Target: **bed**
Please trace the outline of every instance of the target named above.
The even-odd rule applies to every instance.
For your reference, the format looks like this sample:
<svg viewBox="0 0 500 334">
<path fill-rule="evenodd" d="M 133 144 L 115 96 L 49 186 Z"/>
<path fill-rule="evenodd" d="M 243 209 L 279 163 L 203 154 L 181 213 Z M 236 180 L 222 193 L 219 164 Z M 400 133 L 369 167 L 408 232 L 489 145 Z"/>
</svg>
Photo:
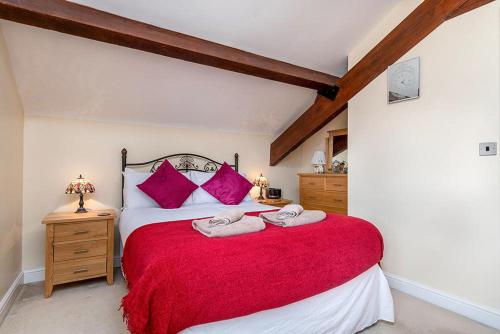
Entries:
<svg viewBox="0 0 500 334">
<path fill-rule="evenodd" d="M 380 320 L 394 321 L 393 302 L 387 282 L 378 264 L 383 253 L 383 244 L 379 231 L 371 224 L 358 218 L 329 214 L 326 222 L 289 228 L 270 226 L 261 232 L 225 238 L 208 238 L 193 230 L 190 223 L 193 219 L 213 216 L 228 206 L 218 203 L 195 203 L 170 210 L 153 207 L 132 207 L 125 205 L 120 218 L 119 227 L 123 248 L 122 267 L 130 291 L 123 299 L 124 316 L 132 333 L 172 333 L 193 334 L 226 333 L 356 333 Z M 215 173 L 222 163 L 209 158 L 192 154 L 174 154 L 142 163 L 128 163 L 125 148 L 122 152 L 122 169 L 150 167 L 149 171 L 154 172 L 163 161 L 168 160 L 178 171 L 187 172 Z M 238 207 L 251 215 L 277 209 L 245 199 Z M 237 153 L 231 166 L 238 172 L 239 163 Z"/>
</svg>

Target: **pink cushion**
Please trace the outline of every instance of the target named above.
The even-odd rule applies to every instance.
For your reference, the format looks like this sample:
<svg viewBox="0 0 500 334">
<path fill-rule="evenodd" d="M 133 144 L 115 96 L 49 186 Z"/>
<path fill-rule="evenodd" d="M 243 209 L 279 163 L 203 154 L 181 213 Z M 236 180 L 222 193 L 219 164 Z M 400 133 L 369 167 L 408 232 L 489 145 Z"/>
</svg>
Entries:
<svg viewBox="0 0 500 334">
<path fill-rule="evenodd" d="M 211 179 L 204 183 L 201 187 L 224 204 L 229 205 L 235 205 L 240 203 L 245 197 L 253 186 L 251 183 L 238 173 L 231 168 L 227 163 L 224 163 Z"/>
<path fill-rule="evenodd" d="M 168 161 L 164 161 L 154 174 L 152 174 L 146 181 L 136 186 L 158 203 L 162 208 L 166 209 L 179 208 L 198 186 L 192 182 L 186 177 L 176 170 Z"/>
</svg>

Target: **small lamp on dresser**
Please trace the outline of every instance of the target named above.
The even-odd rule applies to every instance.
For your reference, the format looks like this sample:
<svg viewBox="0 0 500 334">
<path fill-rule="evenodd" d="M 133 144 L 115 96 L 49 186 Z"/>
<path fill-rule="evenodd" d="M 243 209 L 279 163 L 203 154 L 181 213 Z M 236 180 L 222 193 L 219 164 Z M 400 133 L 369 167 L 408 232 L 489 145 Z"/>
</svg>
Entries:
<svg viewBox="0 0 500 334">
<path fill-rule="evenodd" d="M 326 163 L 325 151 L 315 151 L 311 160 L 311 164 L 314 165 L 314 170 L 316 174 L 323 174 L 324 172 L 324 166 Z"/>
<path fill-rule="evenodd" d="M 263 177 L 262 172 L 259 177 L 256 178 L 254 182 L 254 186 L 256 186 L 260 187 L 260 194 L 258 198 L 258 200 L 263 200 L 265 199 L 263 195 L 263 188 L 267 188 L 269 184 L 267 178 Z"/>
<path fill-rule="evenodd" d="M 79 203 L 79 208 L 74 213 L 85 213 L 88 211 L 84 207 L 84 203 L 83 196 L 87 193 L 91 193 L 95 192 L 95 187 L 87 180 L 80 175 L 80 176 L 69 184 L 66 190 L 66 194 L 79 194 L 80 198 Z"/>
</svg>

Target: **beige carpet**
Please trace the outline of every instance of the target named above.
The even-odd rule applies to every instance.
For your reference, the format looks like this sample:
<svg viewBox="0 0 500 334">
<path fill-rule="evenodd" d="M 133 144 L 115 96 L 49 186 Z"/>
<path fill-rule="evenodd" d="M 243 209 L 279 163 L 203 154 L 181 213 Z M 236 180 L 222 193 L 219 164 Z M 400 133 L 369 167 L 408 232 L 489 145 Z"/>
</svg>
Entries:
<svg viewBox="0 0 500 334">
<path fill-rule="evenodd" d="M 121 274 L 117 270 L 115 283 L 112 287 L 107 285 L 104 279 L 100 279 L 62 286 L 56 286 L 52 297 L 48 299 L 43 298 L 43 285 L 39 283 L 24 286 L 15 303 L 0 328 L 0 334 L 68 334 L 81 334 L 128 333 L 122 321 L 121 313 L 118 309 L 121 297 L 126 293 L 126 288 Z M 362 334 L 398 334 L 402 333 L 421 334 L 487 334 L 500 332 L 483 326 L 468 319 L 426 303 L 399 292 L 393 290 L 396 312 L 396 324 L 391 324 L 380 322 L 362 332 Z"/>
</svg>

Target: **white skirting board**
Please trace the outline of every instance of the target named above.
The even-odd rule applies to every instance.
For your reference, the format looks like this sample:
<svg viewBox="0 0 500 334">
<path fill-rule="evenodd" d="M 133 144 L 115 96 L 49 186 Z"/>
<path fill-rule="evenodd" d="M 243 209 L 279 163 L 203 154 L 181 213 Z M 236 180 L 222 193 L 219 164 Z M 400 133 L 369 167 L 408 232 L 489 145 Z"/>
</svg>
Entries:
<svg viewBox="0 0 500 334">
<path fill-rule="evenodd" d="M 457 297 L 403 278 L 397 276 L 389 273 L 384 273 L 387 279 L 390 287 L 414 297 L 461 315 L 496 329 L 500 329 L 500 310 L 493 309 L 463 300 Z"/>
<path fill-rule="evenodd" d="M 24 273 L 24 284 L 26 284 L 43 281 L 45 280 L 45 269 L 43 268 L 36 268 L 38 269 L 25 270 Z"/>
<path fill-rule="evenodd" d="M 14 301 L 20 291 L 23 284 L 23 272 L 20 272 L 5 294 L 0 301 L 0 324 L 2 323 Z"/>
<path fill-rule="evenodd" d="M 448 310 L 459 314 L 483 324 L 500 330 L 500 310 L 491 309 L 487 307 L 481 306 L 423 285 L 397 276 L 389 273 L 384 273 L 387 279 L 391 288 L 398 290 L 414 297 L 420 299 Z M 25 284 L 44 280 L 44 267 L 37 269 L 24 271 L 24 282 Z M 114 267 L 120 267 L 120 256 L 114 257 Z"/>
</svg>

